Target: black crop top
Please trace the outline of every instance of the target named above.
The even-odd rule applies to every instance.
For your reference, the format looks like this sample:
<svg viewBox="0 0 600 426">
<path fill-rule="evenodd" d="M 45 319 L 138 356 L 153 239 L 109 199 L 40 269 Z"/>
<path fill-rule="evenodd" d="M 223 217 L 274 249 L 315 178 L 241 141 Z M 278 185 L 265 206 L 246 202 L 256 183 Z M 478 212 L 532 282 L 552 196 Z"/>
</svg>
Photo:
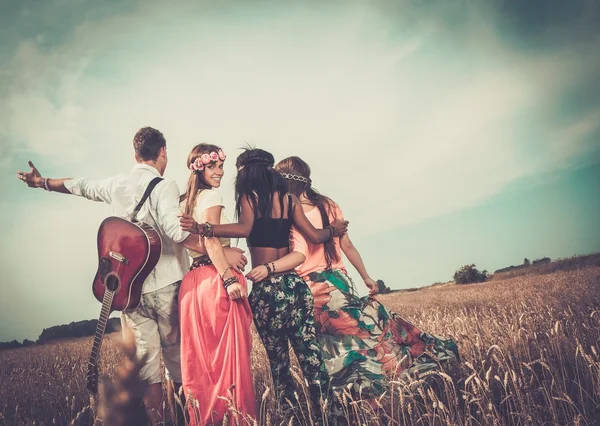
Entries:
<svg viewBox="0 0 600 426">
<path fill-rule="evenodd" d="M 292 215 L 292 198 L 288 195 L 289 202 L 288 207 L 288 218 L 278 218 L 262 217 L 255 220 L 250 234 L 247 238 L 247 243 L 249 247 L 266 247 L 278 249 L 288 247 L 291 227 L 293 222 Z"/>
</svg>

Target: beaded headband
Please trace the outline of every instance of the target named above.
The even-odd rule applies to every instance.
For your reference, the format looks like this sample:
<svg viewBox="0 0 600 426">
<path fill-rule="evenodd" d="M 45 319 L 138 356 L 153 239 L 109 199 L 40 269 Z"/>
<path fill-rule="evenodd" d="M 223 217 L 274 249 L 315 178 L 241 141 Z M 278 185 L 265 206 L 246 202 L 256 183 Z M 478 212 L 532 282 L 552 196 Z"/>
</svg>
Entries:
<svg viewBox="0 0 600 426">
<path fill-rule="evenodd" d="M 281 176 L 285 179 L 297 181 L 305 183 L 310 183 L 310 179 L 303 176 L 287 173 L 281 173 Z"/>
<path fill-rule="evenodd" d="M 219 161 L 217 160 L 225 161 L 226 156 L 223 150 L 219 149 L 217 152 L 213 151 L 209 154 L 205 153 L 203 154 L 190 164 L 189 169 L 192 171 L 200 171 L 204 170 L 205 165 L 210 164 L 208 163 Z"/>
</svg>

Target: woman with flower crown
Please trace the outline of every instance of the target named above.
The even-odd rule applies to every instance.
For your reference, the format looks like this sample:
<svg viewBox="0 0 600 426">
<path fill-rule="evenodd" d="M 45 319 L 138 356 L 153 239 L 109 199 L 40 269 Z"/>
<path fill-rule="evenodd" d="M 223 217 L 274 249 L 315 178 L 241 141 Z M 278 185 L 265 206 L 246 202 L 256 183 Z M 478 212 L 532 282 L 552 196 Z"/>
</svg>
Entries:
<svg viewBox="0 0 600 426">
<path fill-rule="evenodd" d="M 230 247 L 229 238 L 200 238 L 200 247 L 204 246 L 209 256 L 189 249 L 193 262 L 189 272 L 184 277 L 179 290 L 179 306 L 180 318 L 182 386 L 185 394 L 191 425 L 221 424 L 225 421 L 229 424 L 253 424 L 256 418 L 255 396 L 250 362 L 252 313 L 247 298 L 247 285 L 245 277 L 228 263 L 222 247 Z M 193 148 L 188 157 L 187 164 L 191 172 L 185 193 L 181 198 L 182 211 L 199 221 L 217 224 L 230 222 L 225 217 L 222 197 L 217 190 L 223 176 L 223 165 L 227 155 L 217 145 L 199 144 Z M 234 415 L 229 409 L 228 405 L 233 405 L 238 413 Z"/>
<path fill-rule="evenodd" d="M 425 333 L 382 305 L 375 296 L 379 287 L 368 273 L 360 255 L 347 234 L 323 244 L 313 244 L 307 241 L 298 230 L 293 228 L 292 237 L 292 249 L 305 255 L 305 260 L 295 271 L 306 281 L 314 297 L 315 324 L 323 358 L 330 376 L 333 389 L 361 390 L 363 398 L 377 395 L 385 390 L 384 383 L 389 376 L 399 375 L 411 380 L 437 368 L 440 362 L 459 359 L 457 345 L 451 340 L 447 340 Z M 310 166 L 298 157 L 289 157 L 279 162 L 275 168 L 287 181 L 289 191 L 300 199 L 305 215 L 316 228 L 323 228 L 336 219 L 343 219 L 342 211 L 337 204 L 311 187 Z M 369 291 L 369 296 L 359 298 L 342 259 L 342 251 L 359 273 Z"/>
</svg>

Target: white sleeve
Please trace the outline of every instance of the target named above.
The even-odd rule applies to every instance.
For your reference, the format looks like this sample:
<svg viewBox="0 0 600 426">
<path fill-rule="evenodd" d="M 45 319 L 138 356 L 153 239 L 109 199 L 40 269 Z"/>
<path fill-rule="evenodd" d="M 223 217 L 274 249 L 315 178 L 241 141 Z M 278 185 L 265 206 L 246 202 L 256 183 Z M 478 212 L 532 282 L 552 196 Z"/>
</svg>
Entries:
<svg viewBox="0 0 600 426">
<path fill-rule="evenodd" d="M 186 239 L 189 234 L 181 229 L 178 215 L 181 211 L 179 201 L 179 190 L 175 181 L 169 180 L 165 180 L 158 184 L 154 190 L 157 193 L 151 195 L 150 199 L 154 201 L 157 214 L 156 220 L 158 225 L 167 236 L 176 242 L 181 242 Z"/>
<path fill-rule="evenodd" d="M 64 182 L 65 188 L 74 195 L 83 197 L 93 201 L 112 203 L 112 200 L 115 188 L 122 176 L 119 175 L 101 180 L 94 180 L 84 177 L 66 180 Z"/>
</svg>

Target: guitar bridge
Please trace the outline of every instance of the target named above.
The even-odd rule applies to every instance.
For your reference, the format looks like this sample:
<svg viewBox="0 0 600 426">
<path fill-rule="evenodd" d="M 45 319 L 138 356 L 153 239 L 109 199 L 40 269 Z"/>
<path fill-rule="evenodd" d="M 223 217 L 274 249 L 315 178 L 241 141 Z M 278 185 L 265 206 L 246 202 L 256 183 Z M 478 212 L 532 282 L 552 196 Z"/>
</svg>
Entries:
<svg viewBox="0 0 600 426">
<path fill-rule="evenodd" d="M 127 265 L 129 264 L 129 260 L 127 259 L 121 254 L 117 252 L 110 251 L 109 254 L 110 257 L 118 261 Z"/>
</svg>

